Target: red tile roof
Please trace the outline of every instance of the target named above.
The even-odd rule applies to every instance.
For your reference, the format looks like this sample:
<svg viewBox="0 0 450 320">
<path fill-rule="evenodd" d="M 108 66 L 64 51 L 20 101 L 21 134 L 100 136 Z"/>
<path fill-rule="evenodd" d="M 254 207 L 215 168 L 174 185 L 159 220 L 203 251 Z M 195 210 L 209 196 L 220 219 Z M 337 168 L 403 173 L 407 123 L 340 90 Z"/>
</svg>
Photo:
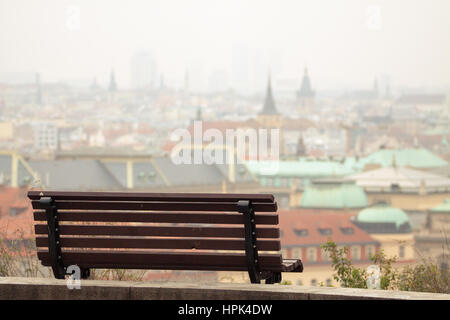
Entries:
<svg viewBox="0 0 450 320">
<path fill-rule="evenodd" d="M 26 239 L 30 239 L 34 237 L 33 218 L 31 203 L 26 197 L 26 190 L 22 188 L 8 187 L 2 186 L 0 189 L 0 237 L 8 239 L 17 239 L 21 238 Z M 19 209 L 17 215 L 13 216 L 11 214 L 11 208 L 15 209 Z"/>
<path fill-rule="evenodd" d="M 361 244 L 378 243 L 369 234 L 352 223 L 350 218 L 356 214 L 343 212 L 319 212 L 315 213 L 306 211 L 299 210 L 285 211 L 281 210 L 279 213 L 279 225 L 282 232 L 281 242 L 283 246 L 317 246 L 326 243 L 330 238 L 339 245 L 347 245 L 352 243 L 357 244 Z M 304 229 L 308 230 L 308 236 L 297 236 L 293 229 Z M 349 228 L 353 228 L 353 234 L 344 234 L 340 228 Z M 331 235 L 324 235 L 320 233 L 318 229 L 331 229 Z"/>
</svg>

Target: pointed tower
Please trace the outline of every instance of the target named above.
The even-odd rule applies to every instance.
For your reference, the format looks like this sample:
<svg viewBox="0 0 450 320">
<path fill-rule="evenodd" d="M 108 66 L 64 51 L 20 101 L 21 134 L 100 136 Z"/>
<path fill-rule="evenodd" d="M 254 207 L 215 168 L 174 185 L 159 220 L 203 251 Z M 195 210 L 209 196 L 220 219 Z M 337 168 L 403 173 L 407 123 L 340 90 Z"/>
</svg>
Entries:
<svg viewBox="0 0 450 320">
<path fill-rule="evenodd" d="M 275 102 L 272 91 L 271 78 L 270 74 L 269 74 L 267 87 L 266 94 L 262 110 L 258 115 L 258 121 L 262 126 L 267 127 L 273 128 L 273 127 L 277 128 L 281 127 L 282 123 L 282 115 L 277 111 Z"/>
<path fill-rule="evenodd" d="M 308 69 L 305 67 L 301 85 L 300 89 L 297 91 L 297 95 L 298 107 L 300 113 L 308 113 L 312 111 L 314 107 L 315 93 L 312 89 L 310 78 L 308 73 Z"/>
<path fill-rule="evenodd" d="M 260 114 L 269 115 L 276 115 L 278 114 L 272 92 L 271 82 L 271 78 L 269 74 L 268 82 L 265 99 L 263 107 L 263 109 L 260 113 Z"/>
</svg>

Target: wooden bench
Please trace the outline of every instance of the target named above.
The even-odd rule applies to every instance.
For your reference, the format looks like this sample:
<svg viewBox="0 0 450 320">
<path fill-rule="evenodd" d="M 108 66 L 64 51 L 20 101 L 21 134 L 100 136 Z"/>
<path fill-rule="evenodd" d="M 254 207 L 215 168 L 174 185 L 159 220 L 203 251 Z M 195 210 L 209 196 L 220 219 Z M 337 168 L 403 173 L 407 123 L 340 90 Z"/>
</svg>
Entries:
<svg viewBox="0 0 450 320">
<path fill-rule="evenodd" d="M 267 283 L 276 283 L 281 281 L 281 272 L 303 272 L 303 266 L 300 260 L 282 259 L 277 209 L 273 195 L 265 194 L 223 194 L 88 192 L 29 191 L 28 196 L 32 203 L 34 214 L 37 254 L 43 265 L 52 267 L 55 278 L 61 279 L 65 277 L 68 265 L 77 265 L 81 270 L 81 278 L 88 278 L 90 268 L 149 269 L 172 270 L 247 271 L 253 284 L 263 280 Z"/>
</svg>

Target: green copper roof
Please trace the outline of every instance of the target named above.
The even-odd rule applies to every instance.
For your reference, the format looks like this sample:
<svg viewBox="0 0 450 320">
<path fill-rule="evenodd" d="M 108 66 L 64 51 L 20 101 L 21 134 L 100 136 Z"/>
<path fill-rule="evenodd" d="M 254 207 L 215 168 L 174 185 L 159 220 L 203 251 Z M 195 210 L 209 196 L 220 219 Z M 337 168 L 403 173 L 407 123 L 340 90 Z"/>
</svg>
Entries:
<svg viewBox="0 0 450 320">
<path fill-rule="evenodd" d="M 431 211 L 436 212 L 446 212 L 450 213 L 450 199 L 445 199 L 443 203 L 431 209 Z"/>
<path fill-rule="evenodd" d="M 331 209 L 358 208 L 365 208 L 368 204 L 366 195 L 362 188 L 352 183 L 314 183 L 306 187 L 301 198 L 301 207 L 306 208 L 327 208 Z"/>
<path fill-rule="evenodd" d="M 335 161 L 331 161 L 309 160 L 305 158 L 302 158 L 296 161 L 249 161 L 245 163 L 249 170 L 256 176 L 271 176 L 298 177 L 340 177 L 354 173 L 356 172 L 340 163 Z"/>
<path fill-rule="evenodd" d="M 393 167 L 394 165 L 398 167 L 427 168 L 436 168 L 448 166 L 449 163 L 426 149 L 414 148 L 409 149 L 386 149 L 377 151 L 367 156 L 358 159 L 350 158 L 345 159 L 344 165 L 352 170 L 360 171 L 368 164 L 377 164 L 383 167 Z"/>
<path fill-rule="evenodd" d="M 361 210 L 357 216 L 356 220 L 360 222 L 372 223 L 376 223 L 391 222 L 395 223 L 397 228 L 398 228 L 405 223 L 411 223 L 407 215 L 403 210 L 396 208 L 391 207 L 386 204 L 379 204 L 374 206 Z"/>
</svg>

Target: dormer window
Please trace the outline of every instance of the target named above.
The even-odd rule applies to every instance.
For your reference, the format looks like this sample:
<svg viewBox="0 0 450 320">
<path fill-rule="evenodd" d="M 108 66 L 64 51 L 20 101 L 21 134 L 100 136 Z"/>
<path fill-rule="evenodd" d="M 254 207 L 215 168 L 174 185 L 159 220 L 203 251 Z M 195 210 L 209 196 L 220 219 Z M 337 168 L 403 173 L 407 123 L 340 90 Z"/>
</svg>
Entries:
<svg viewBox="0 0 450 320">
<path fill-rule="evenodd" d="M 302 237 L 308 236 L 308 230 L 306 229 L 294 229 L 294 232 L 297 236 Z"/>
<path fill-rule="evenodd" d="M 155 171 L 151 171 L 148 173 L 148 177 L 150 180 L 154 180 L 156 177 L 156 173 Z"/>
<path fill-rule="evenodd" d="M 344 227 L 340 228 L 341 232 L 346 235 L 350 235 L 354 234 L 354 229 L 351 227 Z"/>
<path fill-rule="evenodd" d="M 331 228 L 319 228 L 318 230 L 321 235 L 331 235 L 332 233 L 332 232 Z"/>
<path fill-rule="evenodd" d="M 139 171 L 138 177 L 140 181 L 141 179 L 141 181 L 145 179 L 145 174 L 142 170 L 140 173 Z"/>
</svg>

